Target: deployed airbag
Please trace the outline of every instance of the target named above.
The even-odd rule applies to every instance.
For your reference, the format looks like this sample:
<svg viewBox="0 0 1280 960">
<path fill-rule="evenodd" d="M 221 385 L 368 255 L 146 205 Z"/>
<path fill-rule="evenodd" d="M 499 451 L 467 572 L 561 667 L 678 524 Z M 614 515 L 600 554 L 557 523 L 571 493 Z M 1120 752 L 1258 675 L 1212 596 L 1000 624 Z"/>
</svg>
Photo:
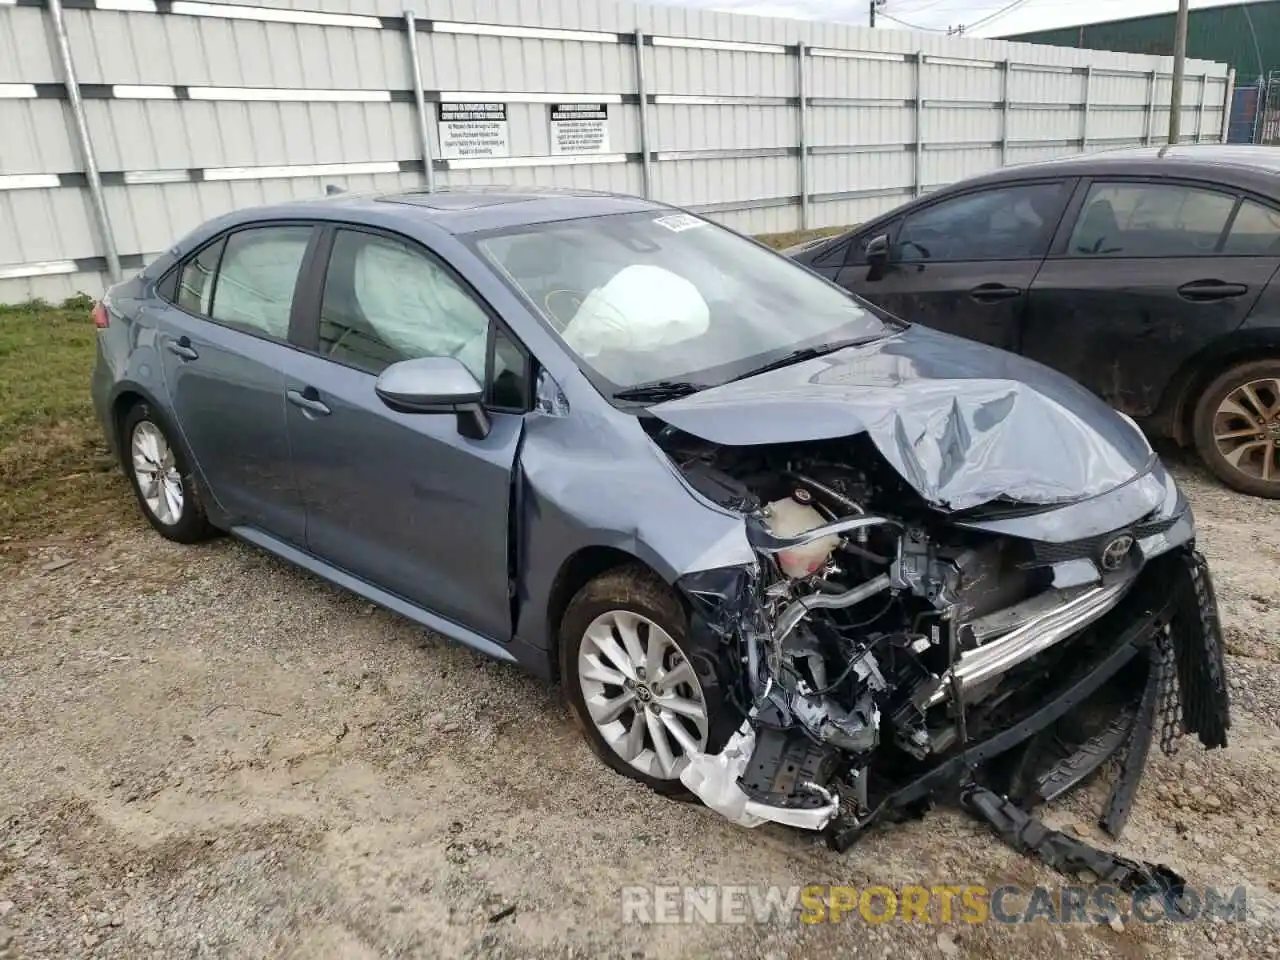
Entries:
<svg viewBox="0 0 1280 960">
<path fill-rule="evenodd" d="M 605 284 L 589 293 L 563 332 L 566 343 L 583 358 L 593 359 L 609 352 L 647 352 L 672 346 L 704 334 L 709 326 L 710 310 L 698 289 L 691 282 L 661 267 L 644 264 L 633 264 L 622 269 Z"/>
</svg>

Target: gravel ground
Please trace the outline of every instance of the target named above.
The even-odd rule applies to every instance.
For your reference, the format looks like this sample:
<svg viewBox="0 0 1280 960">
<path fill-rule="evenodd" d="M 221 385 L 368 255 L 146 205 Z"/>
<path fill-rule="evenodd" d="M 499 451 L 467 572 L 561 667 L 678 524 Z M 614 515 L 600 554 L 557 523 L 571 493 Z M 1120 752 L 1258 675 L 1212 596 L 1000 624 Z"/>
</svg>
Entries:
<svg viewBox="0 0 1280 960">
<path fill-rule="evenodd" d="M 878 829 L 843 857 L 831 853 L 809 836 L 772 827 L 743 831 L 700 806 L 666 801 L 610 773 L 590 755 L 553 690 L 513 669 L 493 664 L 230 539 L 191 549 L 169 544 L 136 522 L 86 542 L 46 543 L 0 576 L 0 701 L 5 707 L 0 769 L 0 958 L 566 956 L 923 956 L 1280 956 L 1280 576 L 1280 504 L 1231 495 L 1191 467 L 1180 467 L 1217 580 L 1227 632 L 1235 713 L 1231 747 L 1210 755 L 1189 741 L 1173 759 L 1154 753 L 1121 851 L 1170 864 L 1195 883 L 1250 887 L 1248 923 L 1069 926 L 799 924 L 647 926 L 623 923 L 618 889 L 627 884 L 1061 884 L 1063 878 L 1006 849 L 976 824 L 943 809 L 915 822 Z M 1048 819 L 1102 841 L 1091 824 L 1097 798 L 1082 790 L 1050 810 Z"/>
</svg>

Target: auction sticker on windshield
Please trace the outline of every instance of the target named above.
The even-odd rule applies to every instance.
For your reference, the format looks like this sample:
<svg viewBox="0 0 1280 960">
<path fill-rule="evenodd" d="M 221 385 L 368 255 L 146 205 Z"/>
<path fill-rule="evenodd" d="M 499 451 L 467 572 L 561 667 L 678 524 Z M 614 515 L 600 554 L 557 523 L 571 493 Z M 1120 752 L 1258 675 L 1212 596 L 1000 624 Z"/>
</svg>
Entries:
<svg viewBox="0 0 1280 960">
<path fill-rule="evenodd" d="M 704 225 L 705 221 L 688 214 L 673 214 L 654 219 L 654 223 L 674 232 L 679 232 Z"/>
</svg>

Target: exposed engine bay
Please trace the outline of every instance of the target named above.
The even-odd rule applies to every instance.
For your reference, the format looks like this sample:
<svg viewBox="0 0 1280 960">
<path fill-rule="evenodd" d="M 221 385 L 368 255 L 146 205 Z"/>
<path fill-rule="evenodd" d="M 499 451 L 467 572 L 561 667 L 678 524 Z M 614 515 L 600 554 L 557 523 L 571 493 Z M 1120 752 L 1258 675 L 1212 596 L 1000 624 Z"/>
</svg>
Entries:
<svg viewBox="0 0 1280 960">
<path fill-rule="evenodd" d="M 724 643 L 744 723 L 719 753 L 694 756 L 680 779 L 707 804 L 747 827 L 770 821 L 826 832 L 839 850 L 882 815 L 917 813 L 933 796 L 950 790 L 995 827 L 1002 795 L 1031 804 L 1051 799 L 1098 770 L 1112 755 L 1128 757 L 1110 801 L 1110 830 L 1122 828 L 1157 719 L 1168 751 L 1182 731 L 1197 732 L 1207 747 L 1224 745 L 1228 720 L 1216 611 L 1203 562 L 1188 543 L 1154 558 L 1151 536 L 1171 528 L 1176 518 L 1152 516 L 1125 530 L 1079 543 L 1045 543 L 973 529 L 972 518 L 1016 512 L 1016 504 L 993 504 L 983 512 L 949 513 L 927 502 L 882 461 L 866 437 L 747 447 L 718 446 L 665 426 L 654 437 L 694 489 L 720 506 L 743 513 L 759 566 L 731 587 L 685 584 L 696 612 Z M 1063 753 L 1045 749 L 1051 743 L 1072 745 Z M 1093 571 L 1081 577 L 1082 559 Z"/>
</svg>

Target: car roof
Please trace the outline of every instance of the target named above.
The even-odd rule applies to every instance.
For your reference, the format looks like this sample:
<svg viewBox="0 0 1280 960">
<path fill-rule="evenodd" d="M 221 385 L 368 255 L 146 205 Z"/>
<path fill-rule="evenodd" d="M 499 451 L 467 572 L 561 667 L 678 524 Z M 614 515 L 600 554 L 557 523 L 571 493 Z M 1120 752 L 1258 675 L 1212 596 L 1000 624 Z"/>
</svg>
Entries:
<svg viewBox="0 0 1280 960">
<path fill-rule="evenodd" d="M 951 185 L 948 190 L 980 183 L 1033 179 L 1060 174 L 1073 176 L 1152 175 L 1219 180 L 1237 186 L 1253 189 L 1280 199 L 1280 147 L 1243 144 L 1181 144 L 1158 146 L 1130 147 L 1066 156 L 1016 165 L 967 179 Z"/>
<path fill-rule="evenodd" d="M 666 209 L 664 205 L 632 196 L 576 189 L 499 187 L 487 186 L 440 189 L 428 192 L 425 188 L 382 193 L 337 194 L 240 211 L 246 221 L 284 217 L 313 216 L 319 219 L 360 220 L 362 214 L 371 215 L 380 222 L 390 219 L 426 220 L 453 234 L 464 234 L 494 229 L 513 228 L 570 219 Z"/>
</svg>

